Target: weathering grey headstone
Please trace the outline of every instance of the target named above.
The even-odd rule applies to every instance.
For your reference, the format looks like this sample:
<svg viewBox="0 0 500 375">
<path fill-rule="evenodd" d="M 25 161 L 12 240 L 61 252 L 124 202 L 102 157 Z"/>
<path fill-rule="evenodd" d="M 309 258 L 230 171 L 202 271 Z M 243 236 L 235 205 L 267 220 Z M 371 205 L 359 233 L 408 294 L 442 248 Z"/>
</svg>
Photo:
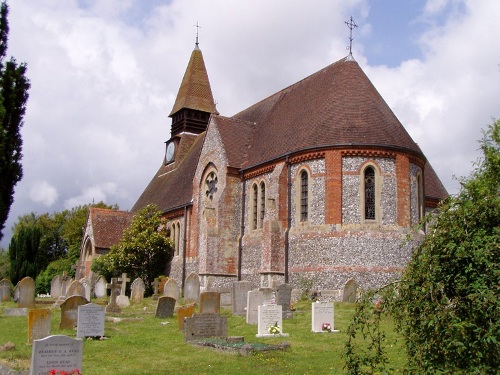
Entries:
<svg viewBox="0 0 500 375">
<path fill-rule="evenodd" d="M 258 307 L 258 330 L 257 337 L 271 337 L 279 335 L 283 336 L 287 336 L 288 334 L 283 333 L 282 316 L 282 305 L 262 305 Z M 274 334 L 269 332 L 269 328 L 276 325 L 280 327 L 280 334 Z"/>
<path fill-rule="evenodd" d="M 18 281 L 18 282 L 14 288 L 13 293 L 14 298 L 14 302 L 16 302 L 16 304 L 19 300 L 19 287 L 20 281 Z"/>
<path fill-rule="evenodd" d="M 177 283 L 174 279 L 170 278 L 169 278 L 165 284 L 164 287 L 163 292 L 163 296 L 165 296 L 173 298 L 176 300 L 176 303 L 179 303 L 180 299 L 180 293 L 179 288 Z"/>
<path fill-rule="evenodd" d="M 165 296 L 161 296 L 163 297 L 159 297 L 157 304 L 155 316 L 157 318 L 164 318 L 173 317 L 176 301 L 174 298 Z"/>
<path fill-rule="evenodd" d="M 238 315 L 246 315 L 247 303 L 247 294 L 251 289 L 251 282 L 247 281 L 235 281 L 232 286 L 232 313 Z"/>
<path fill-rule="evenodd" d="M 60 305 L 61 313 L 61 318 L 59 328 L 62 329 L 73 329 L 77 326 L 78 310 L 79 306 L 87 304 L 88 302 L 85 297 L 81 296 L 70 296 Z"/>
<path fill-rule="evenodd" d="M 130 306 L 130 301 L 128 296 L 120 294 L 120 295 L 117 296 L 116 300 L 116 304 L 121 308 Z"/>
<path fill-rule="evenodd" d="M 265 304 L 265 296 L 263 291 L 259 290 L 252 290 L 247 293 L 247 299 L 246 322 L 248 324 L 254 324 L 252 325 L 258 324 L 258 306 Z"/>
<path fill-rule="evenodd" d="M 67 290 L 66 296 L 68 297 L 75 296 L 80 296 L 85 297 L 85 288 L 81 282 L 77 280 L 73 281 L 72 281 Z"/>
<path fill-rule="evenodd" d="M 118 282 L 122 284 L 121 285 L 120 295 L 125 295 L 126 293 L 126 286 L 127 282 L 130 282 L 130 278 L 127 278 L 127 274 L 126 273 L 122 273 L 121 277 L 118 278 Z"/>
<path fill-rule="evenodd" d="M 82 372 L 83 341 L 77 337 L 76 339 L 63 335 L 54 335 L 38 340 L 34 340 L 33 345 L 32 354 L 30 375 L 46 375 L 53 369 L 69 372 L 76 369 Z"/>
<path fill-rule="evenodd" d="M 227 337 L 227 317 L 219 314 L 194 314 L 193 316 L 185 319 L 184 324 L 184 337 L 186 342 L 209 337 Z"/>
<path fill-rule="evenodd" d="M 131 287 L 131 291 L 130 302 L 132 303 L 136 303 L 142 301 L 144 298 L 145 289 L 145 285 L 144 281 L 140 278 L 137 278 L 132 282 Z"/>
<path fill-rule="evenodd" d="M 91 303 L 87 304 L 78 306 L 77 325 L 77 337 L 81 338 L 88 337 L 100 337 L 104 336 L 105 310 L 104 306 Z"/>
<path fill-rule="evenodd" d="M 51 323 L 51 309 L 30 309 L 28 313 L 28 344 L 32 344 L 34 340 L 42 339 L 50 335 Z"/>
<path fill-rule="evenodd" d="M 96 298 L 105 298 L 107 295 L 107 284 L 108 284 L 106 280 L 103 276 L 99 276 L 94 286 L 94 294 Z"/>
<path fill-rule="evenodd" d="M 89 302 L 91 299 L 91 285 L 90 281 L 86 278 L 82 278 L 78 281 L 84 286 L 85 292 L 85 297 Z"/>
<path fill-rule="evenodd" d="M 270 288 L 259 288 L 259 292 L 260 290 L 263 294 L 264 298 L 264 303 L 262 304 L 276 304 L 276 294 L 274 289 Z"/>
<path fill-rule="evenodd" d="M 54 276 L 51 282 L 51 288 L 50 295 L 51 293 L 51 298 L 56 299 L 57 299 L 60 297 L 61 293 L 61 287 L 62 279 L 62 275 L 58 275 Z"/>
<path fill-rule="evenodd" d="M 198 274 L 193 272 L 188 275 L 185 281 L 184 288 L 184 303 L 187 304 L 197 303 L 199 299 L 200 293 L 200 282 Z"/>
<path fill-rule="evenodd" d="M 327 301 L 321 301 L 312 303 L 312 331 L 315 332 L 339 332 L 334 329 L 334 303 Z M 324 323 L 330 325 L 332 331 L 324 330 L 323 328 Z"/>
<path fill-rule="evenodd" d="M 206 280 L 206 281 L 205 291 L 210 291 L 214 288 L 215 282 L 215 277 L 213 276 L 208 276 Z"/>
<path fill-rule="evenodd" d="M 117 278 L 112 278 L 110 283 L 105 286 L 109 289 L 110 289 L 110 296 L 108 305 L 106 307 L 106 312 L 111 313 L 118 313 L 122 312 L 120 307 L 116 302 L 116 300 L 121 290 L 121 286 L 122 285 L 117 282 Z"/>
<path fill-rule="evenodd" d="M 10 280 L 3 278 L 0 282 L 0 301 L 4 302 L 8 302 L 11 301 L 12 285 L 10 281 Z"/>
<path fill-rule="evenodd" d="M 356 302 L 357 290 L 357 285 L 354 279 L 349 279 L 346 283 L 344 287 L 342 302 L 348 302 L 352 303 Z"/>
<path fill-rule="evenodd" d="M 291 301 L 292 286 L 286 283 L 278 286 L 276 292 L 276 304 L 280 305 L 282 306 L 283 318 L 286 319 L 291 318 L 293 315 L 290 309 Z"/>
<path fill-rule="evenodd" d="M 206 313 L 211 314 L 220 314 L 220 292 L 207 291 L 209 292 L 204 292 L 200 293 L 199 306 L 199 311 L 201 315 Z"/>
<path fill-rule="evenodd" d="M 57 306 L 61 304 L 66 300 L 67 294 L 68 289 L 73 280 L 67 273 L 68 272 L 64 271 L 61 277 L 61 287 L 60 294 L 56 302 Z"/>
<path fill-rule="evenodd" d="M 35 308 L 35 284 L 34 280 L 30 277 L 25 277 L 19 282 L 18 287 L 19 294 L 18 301 L 18 308 Z"/>
</svg>

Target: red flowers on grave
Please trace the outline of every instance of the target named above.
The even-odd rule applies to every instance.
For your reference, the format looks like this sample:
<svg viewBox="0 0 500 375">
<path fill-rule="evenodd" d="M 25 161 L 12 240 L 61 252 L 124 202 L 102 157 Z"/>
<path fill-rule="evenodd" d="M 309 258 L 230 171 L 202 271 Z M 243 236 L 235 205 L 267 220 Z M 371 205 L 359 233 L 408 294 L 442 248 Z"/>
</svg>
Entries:
<svg viewBox="0 0 500 375">
<path fill-rule="evenodd" d="M 330 323 L 323 323 L 322 326 L 322 331 L 330 332 L 332 331 L 332 327 Z"/>
<path fill-rule="evenodd" d="M 51 369 L 47 375 L 82 375 L 80 371 L 77 369 L 72 370 L 68 371 Z"/>
</svg>

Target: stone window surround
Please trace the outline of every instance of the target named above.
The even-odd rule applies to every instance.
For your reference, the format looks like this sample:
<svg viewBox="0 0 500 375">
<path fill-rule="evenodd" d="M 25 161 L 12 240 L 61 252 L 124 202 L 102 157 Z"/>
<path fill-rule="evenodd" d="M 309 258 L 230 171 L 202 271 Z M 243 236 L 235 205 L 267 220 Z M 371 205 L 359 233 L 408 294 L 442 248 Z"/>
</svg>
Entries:
<svg viewBox="0 0 500 375">
<path fill-rule="evenodd" d="M 295 208 L 296 206 L 295 215 L 295 222 L 299 225 L 308 225 L 310 220 L 310 213 L 312 198 L 312 184 L 310 183 L 311 179 L 312 172 L 308 164 L 305 164 L 298 166 L 297 171 L 295 177 Z M 306 221 L 301 220 L 301 200 L 302 190 L 301 185 L 302 181 L 301 177 L 302 173 L 303 172 L 307 173 L 308 183 L 308 189 L 307 193 L 308 205 L 307 209 L 308 213 L 308 217 Z"/>
<path fill-rule="evenodd" d="M 382 174 L 380 168 L 376 162 L 369 160 L 362 164 L 359 170 L 359 193 L 360 199 L 359 204 L 359 208 L 361 215 L 361 223 L 368 225 L 381 225 L 381 207 L 380 207 L 382 188 Z M 375 175 L 375 219 L 365 219 L 365 172 L 368 167 L 372 167 L 374 171 Z"/>
<path fill-rule="evenodd" d="M 249 202 L 248 213 L 249 211 L 250 226 L 251 230 L 257 230 L 262 229 L 265 216 L 265 210 L 267 209 L 266 198 L 266 183 L 264 179 L 257 181 L 253 182 L 250 190 L 251 192 L 251 198 Z M 264 217 L 262 214 L 262 206 L 264 206 Z M 264 197 L 262 194 L 264 191 Z"/>
</svg>

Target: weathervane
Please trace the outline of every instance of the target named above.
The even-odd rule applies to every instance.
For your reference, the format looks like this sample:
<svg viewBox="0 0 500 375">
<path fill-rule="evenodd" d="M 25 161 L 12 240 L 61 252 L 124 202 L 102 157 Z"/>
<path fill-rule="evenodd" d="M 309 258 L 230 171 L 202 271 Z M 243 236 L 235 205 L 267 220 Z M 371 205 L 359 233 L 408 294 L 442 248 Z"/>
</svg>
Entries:
<svg viewBox="0 0 500 375">
<path fill-rule="evenodd" d="M 199 28 L 200 28 L 202 27 L 198 25 L 198 21 L 195 26 L 194 24 L 193 26 L 197 28 L 196 33 L 196 41 L 195 45 L 198 46 L 199 42 L 198 41 L 198 36 Z"/>
<path fill-rule="evenodd" d="M 349 47 L 345 47 L 349 49 L 349 55 L 353 56 L 352 55 L 352 43 L 353 39 L 352 34 L 352 30 L 357 27 L 357 26 L 354 21 L 352 16 L 351 16 L 349 21 L 345 21 L 345 24 L 349 27 L 350 31 L 350 36 L 349 41 L 350 39 L 350 43 Z"/>
</svg>

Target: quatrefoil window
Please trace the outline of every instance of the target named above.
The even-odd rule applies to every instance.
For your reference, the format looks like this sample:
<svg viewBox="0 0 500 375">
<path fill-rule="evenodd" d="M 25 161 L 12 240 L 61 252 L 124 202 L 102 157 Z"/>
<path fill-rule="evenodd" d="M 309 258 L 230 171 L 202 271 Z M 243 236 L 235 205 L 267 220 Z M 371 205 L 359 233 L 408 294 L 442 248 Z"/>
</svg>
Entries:
<svg viewBox="0 0 500 375">
<path fill-rule="evenodd" d="M 207 177 L 205 181 L 206 187 L 206 196 L 211 200 L 213 199 L 213 195 L 217 192 L 217 176 L 215 172 L 210 172 Z"/>
</svg>

